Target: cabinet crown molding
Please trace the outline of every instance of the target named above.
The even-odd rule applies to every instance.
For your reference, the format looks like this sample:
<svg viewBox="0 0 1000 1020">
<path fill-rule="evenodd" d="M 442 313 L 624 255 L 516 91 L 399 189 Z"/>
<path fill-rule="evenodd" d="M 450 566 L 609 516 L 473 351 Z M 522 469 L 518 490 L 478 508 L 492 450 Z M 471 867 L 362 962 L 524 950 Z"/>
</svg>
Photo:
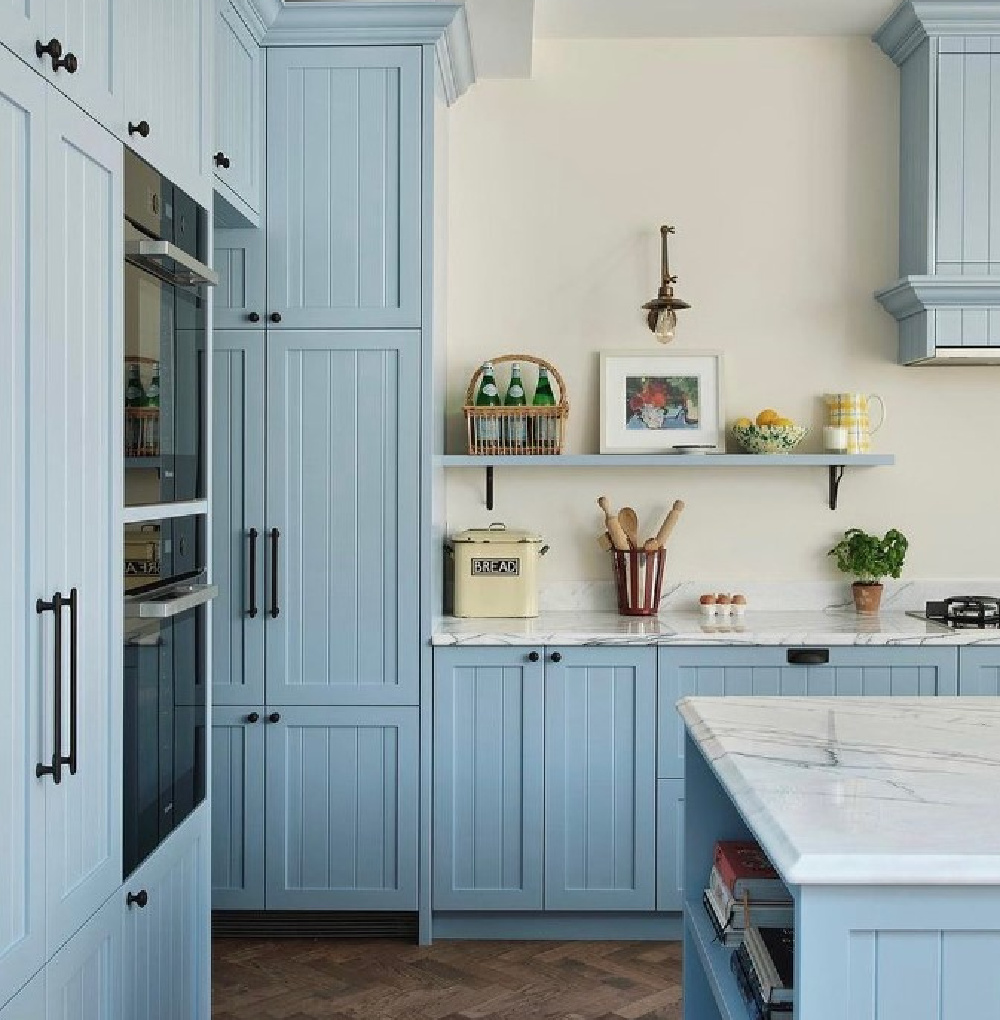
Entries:
<svg viewBox="0 0 1000 1020">
<path fill-rule="evenodd" d="M 1000 276 L 988 275 L 978 277 L 950 275 L 916 276 L 910 275 L 875 293 L 875 298 L 898 321 L 920 312 L 943 308 L 994 308 L 1000 306 Z"/>
<path fill-rule="evenodd" d="M 902 65 L 924 40 L 930 37 L 991 35 L 1000 34 L 1000 2 L 993 0 L 905 0 L 890 16 L 871 38 L 897 65 Z"/>
</svg>

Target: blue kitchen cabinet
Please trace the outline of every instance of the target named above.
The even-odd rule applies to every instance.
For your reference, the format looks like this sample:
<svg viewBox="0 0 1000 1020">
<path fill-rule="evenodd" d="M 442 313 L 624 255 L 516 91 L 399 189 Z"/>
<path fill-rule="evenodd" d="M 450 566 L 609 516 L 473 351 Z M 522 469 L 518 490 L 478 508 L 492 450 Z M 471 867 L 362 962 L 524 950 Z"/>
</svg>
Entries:
<svg viewBox="0 0 1000 1020">
<path fill-rule="evenodd" d="M 684 727 L 674 704 L 685 695 L 808 695 L 931 696 L 957 693 L 958 657 L 955 647 L 862 646 L 819 648 L 766 646 L 688 647 L 675 646 L 659 648 L 658 673 L 659 740 L 657 774 L 660 779 L 683 777 Z"/>
<path fill-rule="evenodd" d="M 267 133 L 267 314 L 280 316 L 280 328 L 417 328 L 421 327 L 422 101 L 421 48 L 417 46 L 270 48 L 267 61 L 266 129 Z"/>
<path fill-rule="evenodd" d="M 268 909 L 299 910 L 415 910 L 417 906 L 418 712 L 416 707 L 364 707 L 328 708 L 296 706 L 268 712 L 266 726 L 266 905 Z"/>
<path fill-rule="evenodd" d="M 657 779 L 656 909 L 662 912 L 683 910 L 684 896 L 683 863 L 684 828 L 683 824 L 684 804 L 684 779 Z"/>
<path fill-rule="evenodd" d="M 262 340 L 265 321 L 265 237 L 263 229 L 220 229 L 219 225 L 221 204 L 215 203 L 214 266 L 220 277 L 220 282 L 213 295 L 214 330 L 246 329 L 255 328 L 260 331 Z"/>
<path fill-rule="evenodd" d="M 266 710 L 263 705 L 247 706 L 213 706 L 212 720 L 211 857 L 212 906 L 220 910 L 264 909 L 265 799 L 264 795 Z"/>
<path fill-rule="evenodd" d="M 544 720 L 543 668 L 540 651 L 524 648 L 489 648 L 485 656 L 472 656 L 467 649 L 440 648 L 435 650 L 433 697 L 433 908 L 439 910 L 539 910 L 543 908 Z"/>
<path fill-rule="evenodd" d="M 958 694 L 968 696 L 1000 696 L 1000 645 L 997 646 L 963 647 L 959 648 L 959 667 Z"/>
</svg>

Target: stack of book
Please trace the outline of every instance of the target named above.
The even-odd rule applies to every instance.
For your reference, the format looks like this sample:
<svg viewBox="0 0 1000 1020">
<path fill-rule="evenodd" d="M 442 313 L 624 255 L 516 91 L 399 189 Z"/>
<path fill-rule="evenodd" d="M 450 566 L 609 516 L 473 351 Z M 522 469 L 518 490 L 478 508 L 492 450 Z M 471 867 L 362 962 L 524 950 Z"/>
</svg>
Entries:
<svg viewBox="0 0 1000 1020">
<path fill-rule="evenodd" d="M 787 888 L 755 840 L 720 841 L 716 844 L 708 888 L 703 891 L 703 901 L 719 941 L 726 946 L 736 946 L 743 942 L 746 930 L 752 925 L 759 927 L 789 927 L 793 926 L 794 906 Z"/>
<path fill-rule="evenodd" d="M 750 926 L 746 931 L 744 940 L 732 954 L 731 965 L 751 1017 L 761 1020 L 794 1020 L 792 977 L 793 965 L 794 931 L 791 927 L 760 927 Z"/>
</svg>

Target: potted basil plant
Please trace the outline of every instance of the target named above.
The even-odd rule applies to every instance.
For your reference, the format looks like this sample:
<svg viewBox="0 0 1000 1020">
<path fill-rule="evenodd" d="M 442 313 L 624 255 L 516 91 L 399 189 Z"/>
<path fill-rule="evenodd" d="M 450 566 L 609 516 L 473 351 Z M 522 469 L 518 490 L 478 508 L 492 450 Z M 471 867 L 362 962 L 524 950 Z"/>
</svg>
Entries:
<svg viewBox="0 0 1000 1020">
<path fill-rule="evenodd" d="M 840 570 L 857 578 L 852 587 L 856 610 L 861 614 L 872 615 L 878 613 L 883 589 L 881 579 L 886 576 L 899 579 L 908 545 L 906 537 L 896 529 L 891 529 L 881 538 L 857 528 L 851 528 L 846 531 L 840 541 L 827 554 L 835 557 Z"/>
</svg>

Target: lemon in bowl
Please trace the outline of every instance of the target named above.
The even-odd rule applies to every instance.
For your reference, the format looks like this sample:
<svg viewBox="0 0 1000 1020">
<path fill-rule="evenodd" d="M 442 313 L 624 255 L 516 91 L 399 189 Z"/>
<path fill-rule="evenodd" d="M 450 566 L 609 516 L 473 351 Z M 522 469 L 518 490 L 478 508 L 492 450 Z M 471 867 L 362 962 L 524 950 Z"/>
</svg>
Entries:
<svg viewBox="0 0 1000 1020">
<path fill-rule="evenodd" d="M 756 454 L 779 454 L 790 453 L 808 433 L 808 428 L 794 423 L 789 419 L 775 415 L 775 421 L 771 423 L 759 424 L 742 419 L 738 420 L 732 427 L 732 431 L 740 445 L 748 452 Z"/>
</svg>

